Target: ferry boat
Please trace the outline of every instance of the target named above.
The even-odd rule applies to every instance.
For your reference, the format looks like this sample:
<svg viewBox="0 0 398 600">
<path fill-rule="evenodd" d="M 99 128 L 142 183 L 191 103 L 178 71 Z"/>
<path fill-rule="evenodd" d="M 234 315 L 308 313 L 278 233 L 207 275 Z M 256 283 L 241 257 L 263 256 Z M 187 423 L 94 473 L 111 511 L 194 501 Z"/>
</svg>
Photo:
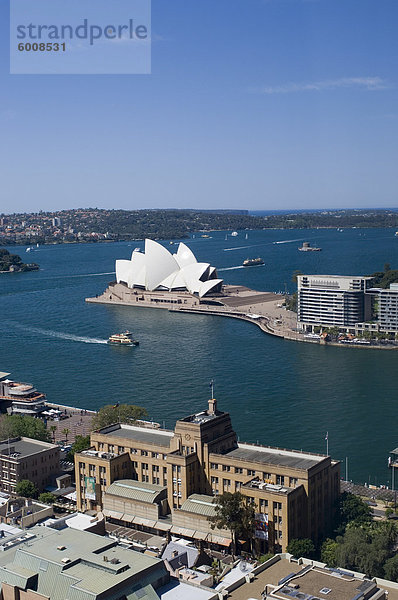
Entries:
<svg viewBox="0 0 398 600">
<path fill-rule="evenodd" d="M 138 341 L 133 339 L 132 335 L 134 335 L 128 331 L 124 331 L 126 332 L 113 334 L 108 338 L 108 344 L 123 346 L 135 346 L 140 345 Z"/>
<path fill-rule="evenodd" d="M 265 264 L 262 258 L 258 257 L 259 258 L 249 259 L 249 258 L 243 261 L 243 266 L 247 267 L 250 266 L 256 266 L 263 265 Z"/>
<path fill-rule="evenodd" d="M 297 249 L 302 252 L 306 252 L 321 251 L 322 249 L 318 247 L 311 247 L 310 242 L 303 242 L 303 245 Z"/>
</svg>

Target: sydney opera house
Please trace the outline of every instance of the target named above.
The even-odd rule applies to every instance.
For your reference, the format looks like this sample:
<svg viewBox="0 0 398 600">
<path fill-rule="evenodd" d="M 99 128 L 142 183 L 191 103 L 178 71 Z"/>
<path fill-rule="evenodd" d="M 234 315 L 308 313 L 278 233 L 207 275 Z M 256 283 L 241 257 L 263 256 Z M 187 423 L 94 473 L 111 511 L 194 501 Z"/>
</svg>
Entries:
<svg viewBox="0 0 398 600">
<path fill-rule="evenodd" d="M 148 291 L 187 292 L 201 298 L 221 291 L 223 280 L 217 277 L 216 268 L 207 263 L 198 262 L 194 254 L 184 243 L 180 243 L 176 253 L 172 254 L 162 245 L 152 240 L 146 239 L 144 253 L 138 249 L 134 250 L 130 260 L 116 260 L 116 280 L 118 284 L 122 283 L 131 289 L 139 289 Z"/>
</svg>

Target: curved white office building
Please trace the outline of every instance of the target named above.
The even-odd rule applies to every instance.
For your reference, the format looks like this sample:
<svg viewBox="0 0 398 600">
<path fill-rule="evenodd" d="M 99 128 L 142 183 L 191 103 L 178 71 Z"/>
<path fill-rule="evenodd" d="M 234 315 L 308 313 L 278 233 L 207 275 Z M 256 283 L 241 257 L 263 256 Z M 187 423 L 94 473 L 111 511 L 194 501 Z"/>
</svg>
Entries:
<svg viewBox="0 0 398 600">
<path fill-rule="evenodd" d="M 199 263 L 192 252 L 184 243 L 180 243 L 176 254 L 172 254 L 162 245 L 152 240 L 145 239 L 145 252 L 143 253 L 136 249 L 132 252 L 131 260 L 116 260 L 116 275 L 117 283 L 124 283 L 130 288 L 138 288 L 150 291 L 160 290 L 167 291 L 187 291 L 192 294 L 202 297 L 212 293 L 221 291 L 222 279 L 217 278 L 216 268 L 207 263 Z"/>
</svg>

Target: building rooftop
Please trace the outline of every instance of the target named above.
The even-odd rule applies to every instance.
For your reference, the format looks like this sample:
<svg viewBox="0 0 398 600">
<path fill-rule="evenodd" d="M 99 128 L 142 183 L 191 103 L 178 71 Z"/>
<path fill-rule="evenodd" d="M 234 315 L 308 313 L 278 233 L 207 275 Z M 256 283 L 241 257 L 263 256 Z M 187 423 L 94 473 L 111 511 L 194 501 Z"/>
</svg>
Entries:
<svg viewBox="0 0 398 600">
<path fill-rule="evenodd" d="M 269 492 L 287 494 L 291 492 L 295 488 L 291 488 L 284 486 L 265 482 L 261 480 L 256 479 L 248 482 L 242 485 L 243 488 L 252 489 L 256 489 L 263 490 Z"/>
<path fill-rule="evenodd" d="M 131 440 L 135 440 L 139 442 L 149 443 L 167 448 L 170 446 L 170 441 L 175 432 L 162 429 L 151 429 L 138 426 L 122 424 L 115 424 L 110 426 L 103 428 L 98 431 L 101 435 L 107 435 L 118 438 Z"/>
<path fill-rule="evenodd" d="M 214 503 L 215 497 L 206 495 L 198 494 L 194 494 L 189 496 L 182 505 L 180 510 L 181 510 L 207 517 L 215 515 L 215 505 Z"/>
<path fill-rule="evenodd" d="M 9 456 L 17 460 L 49 449 L 59 449 L 58 446 L 50 443 L 23 437 L 21 438 L 14 438 L 0 442 L 0 454 L 4 456 Z"/>
<path fill-rule="evenodd" d="M 309 470 L 327 458 L 326 456 L 300 452 L 301 451 L 283 450 L 283 449 L 239 443 L 237 448 L 228 452 L 226 456 L 241 460 L 263 464 L 282 466 L 295 469 Z"/>
<path fill-rule="evenodd" d="M 125 480 L 119 480 L 112 483 L 106 490 L 106 494 L 111 494 L 111 495 L 147 503 L 154 503 L 161 492 L 167 492 L 167 488 L 157 485 L 144 482 L 140 482 L 133 480 L 127 479 Z"/>
<path fill-rule="evenodd" d="M 113 598 L 112 591 L 117 587 L 119 596 L 130 594 L 135 599 L 134 592 L 142 587 L 139 581 L 144 579 L 146 584 L 157 580 L 165 574 L 164 564 L 157 559 L 131 550 L 123 549 L 107 538 L 94 534 L 67 528 L 60 531 L 45 527 L 35 527 L 29 530 L 29 534 L 16 539 L 14 546 L 5 547 L 0 554 L 0 581 L 14 583 L 17 577 L 26 579 L 32 575 L 37 575 L 37 593 L 54 600 L 61 600 L 72 597 L 76 600 L 94 599 L 101 594 L 108 593 L 107 598 Z"/>
<path fill-rule="evenodd" d="M 324 597 L 330 600 L 352 600 L 356 598 L 372 597 L 373 593 L 377 591 L 377 585 L 372 581 L 356 577 L 352 574 L 342 571 L 308 567 L 294 576 L 271 593 L 270 598 L 288 600 L 292 600 L 297 597 L 297 593 L 300 592 L 302 600 L 319 600 Z"/>
<path fill-rule="evenodd" d="M 1 372 L 0 370 L 0 381 L 6 378 L 11 374 L 6 372 Z"/>
</svg>

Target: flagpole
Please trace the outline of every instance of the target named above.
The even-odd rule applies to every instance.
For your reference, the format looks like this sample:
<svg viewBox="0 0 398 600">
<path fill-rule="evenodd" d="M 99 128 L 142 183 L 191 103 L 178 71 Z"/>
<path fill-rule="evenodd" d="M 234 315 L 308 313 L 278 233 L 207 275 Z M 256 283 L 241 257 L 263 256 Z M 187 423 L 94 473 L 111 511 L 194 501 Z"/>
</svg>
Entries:
<svg viewBox="0 0 398 600">
<path fill-rule="evenodd" d="M 326 441 L 326 455 L 329 456 L 329 446 L 328 437 L 328 433 L 327 431 L 325 439 Z"/>
<path fill-rule="evenodd" d="M 213 378 L 210 382 L 211 392 L 211 399 L 214 399 L 214 382 Z"/>
</svg>

